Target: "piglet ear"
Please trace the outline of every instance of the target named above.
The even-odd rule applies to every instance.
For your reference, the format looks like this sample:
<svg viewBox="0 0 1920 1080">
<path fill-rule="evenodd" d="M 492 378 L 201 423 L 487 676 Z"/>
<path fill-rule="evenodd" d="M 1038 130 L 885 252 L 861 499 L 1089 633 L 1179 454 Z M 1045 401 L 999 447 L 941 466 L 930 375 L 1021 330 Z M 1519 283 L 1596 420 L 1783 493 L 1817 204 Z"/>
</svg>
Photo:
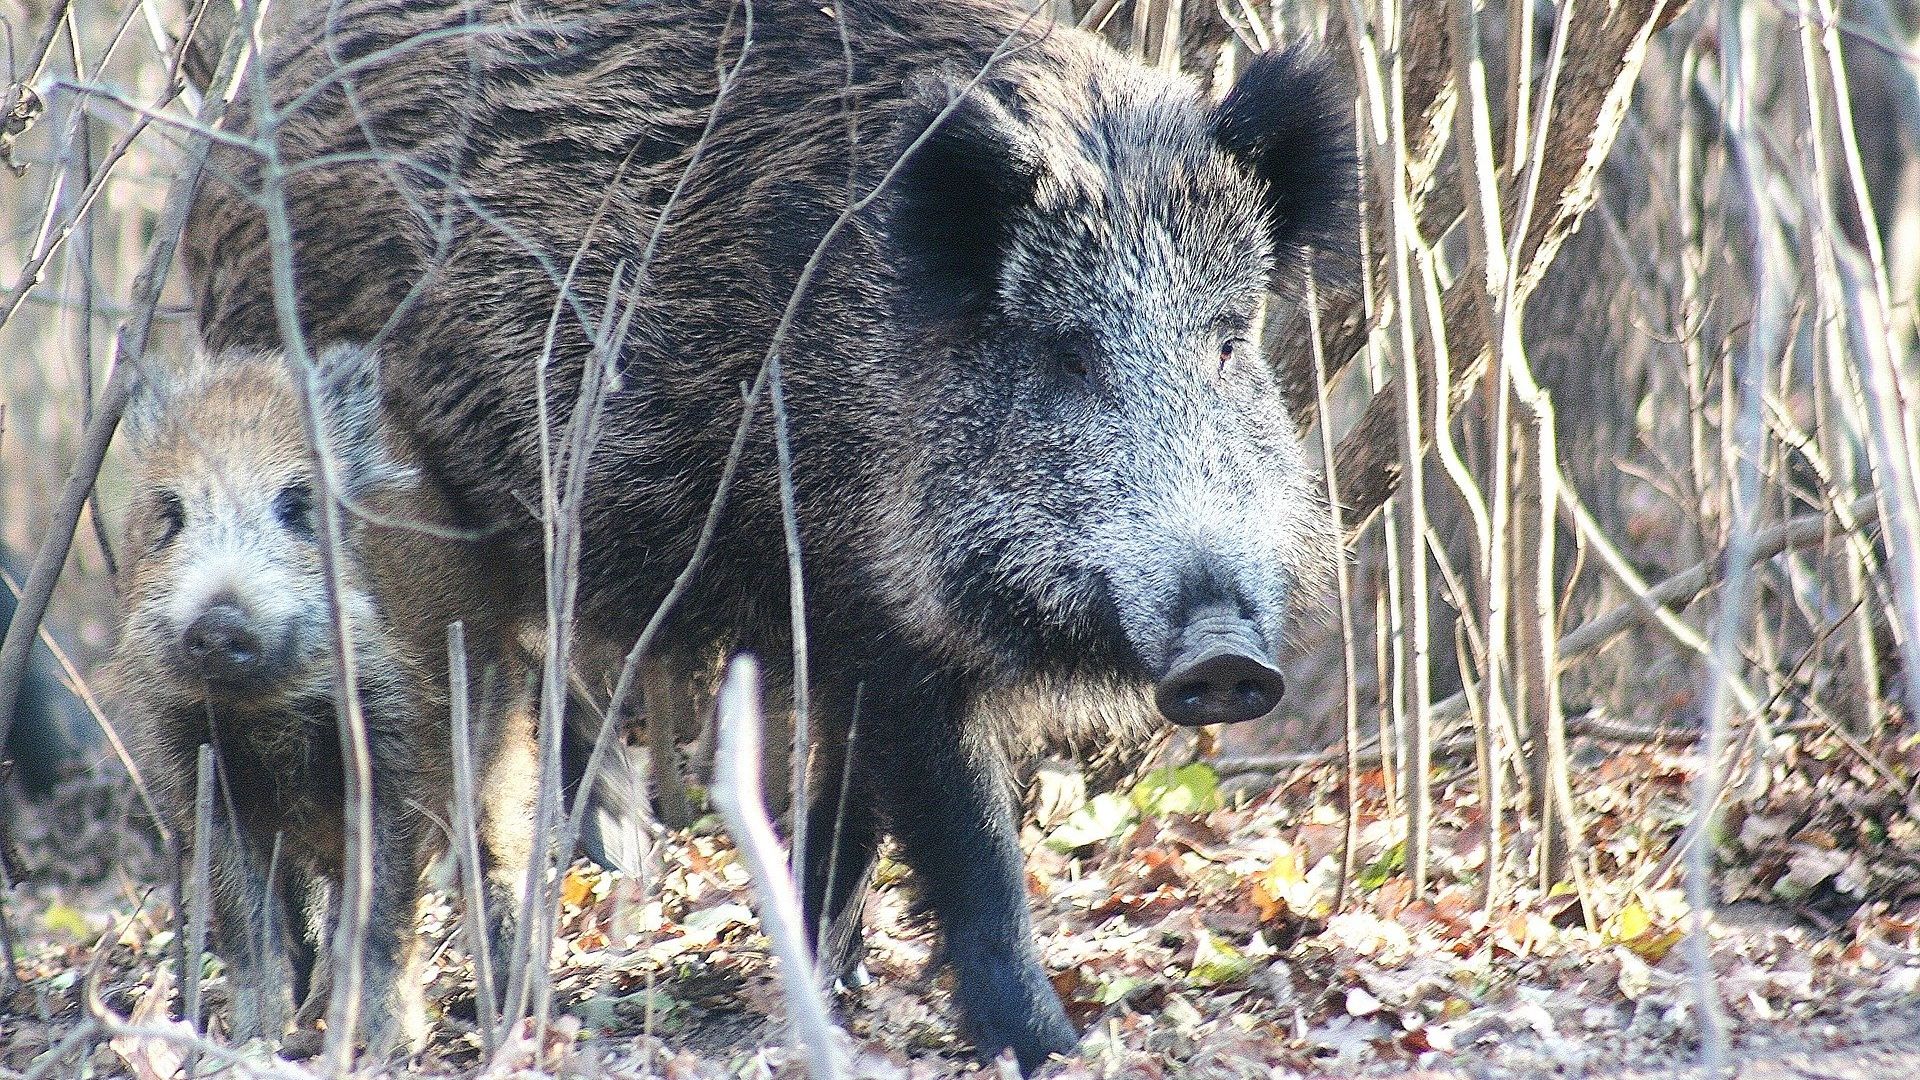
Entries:
<svg viewBox="0 0 1920 1080">
<path fill-rule="evenodd" d="M 122 419 L 122 430 L 136 442 L 146 444 L 159 435 L 179 393 L 181 375 L 159 352 L 142 355 L 138 361 L 135 386 Z"/>
<path fill-rule="evenodd" d="M 1351 274 L 1357 265 L 1357 158 L 1354 144 L 1352 96 L 1326 57 L 1313 47 L 1303 45 L 1255 57 L 1214 112 L 1211 125 L 1216 142 L 1260 181 L 1278 269 L 1284 273 L 1311 260 L 1317 273 L 1338 279 Z"/>
<path fill-rule="evenodd" d="M 329 428 L 342 437 L 366 437 L 377 433 L 380 408 L 380 355 L 372 349 L 350 344 L 333 344 L 317 352 L 314 357 L 316 379 L 313 385 L 320 391 L 318 402 Z"/>
<path fill-rule="evenodd" d="M 914 313 L 937 320 L 974 313 L 993 302 L 1015 215 L 1031 204 L 1042 167 L 1031 135 L 1007 109 L 984 88 L 937 78 L 928 82 L 905 111 L 900 128 L 900 147 L 907 156 L 894 179 L 885 231 L 901 268 L 902 300 Z"/>
<path fill-rule="evenodd" d="M 321 415 L 328 447 L 340 465 L 344 483 L 350 495 L 359 496 L 372 490 L 399 485 L 407 479 L 411 472 L 391 455 L 383 422 L 379 353 L 372 348 L 351 344 L 335 344 L 314 355 L 314 379 L 309 385 L 319 392 L 315 400 Z"/>
</svg>

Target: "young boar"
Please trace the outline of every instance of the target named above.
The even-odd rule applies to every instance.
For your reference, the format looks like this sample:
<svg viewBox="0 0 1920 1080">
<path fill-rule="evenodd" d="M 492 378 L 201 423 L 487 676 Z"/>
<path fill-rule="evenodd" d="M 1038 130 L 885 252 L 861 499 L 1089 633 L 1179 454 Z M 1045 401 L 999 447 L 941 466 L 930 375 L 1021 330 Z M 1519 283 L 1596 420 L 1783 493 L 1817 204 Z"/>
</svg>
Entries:
<svg viewBox="0 0 1920 1080">
<path fill-rule="evenodd" d="M 829 971 L 857 961 L 861 901 L 880 838 L 892 835 L 940 926 L 961 1018 L 982 1055 L 1011 1049 L 1026 1070 L 1078 1042 L 1032 943 L 1010 778 L 1043 747 L 1125 743 L 1162 721 L 1192 725 L 1253 719 L 1281 698 L 1280 645 L 1295 609 L 1316 593 L 1332 552 L 1323 509 L 1273 372 L 1256 349 L 1270 291 L 1342 261 L 1353 189 L 1350 100 L 1308 52 L 1258 56 L 1217 105 L 1184 79 L 1123 58 L 1092 36 L 988 0 L 757 0 L 755 4 L 348 0 L 289 32 L 267 64 L 288 164 L 327 157 L 292 174 L 289 196 L 304 321 L 322 339 L 392 331 L 390 406 L 416 428 L 435 473 L 502 529 L 501 559 L 538 578 L 543 415 L 558 446 L 589 363 L 613 379 L 586 471 L 581 632 L 631 642 L 694 555 L 717 494 L 726 493 L 698 570 L 665 618 L 656 663 L 690 671 L 715 650 L 758 652 L 778 675 L 794 645 L 781 461 L 786 458 L 801 558 L 817 747 L 803 890 Z M 217 168 L 238 186 L 209 185 L 196 210 L 190 261 L 209 334 L 242 343 L 272 335 L 266 233 L 247 191 L 259 170 L 247 153 L 217 151 Z M 543 602 L 536 587 L 514 599 L 522 612 Z"/>
<path fill-rule="evenodd" d="M 231 974 L 235 1037 L 282 1036 L 302 1002 L 317 1009 L 313 974 L 320 927 L 306 918 L 311 900 L 338 895 L 344 864 L 344 777 L 336 704 L 335 647 L 314 511 L 318 493 L 293 368 L 279 352 L 229 350 L 168 371 L 154 362 L 128 421 L 134 494 L 127 521 L 125 620 L 111 672 L 123 713 L 132 719 L 141 761 L 171 827 L 192 845 L 211 843 L 213 942 Z M 342 499 L 337 591 L 352 632 L 357 691 L 372 767 L 373 879 L 364 973 L 365 1041 L 376 1054 L 422 1045 L 425 1023 L 414 920 L 423 867 L 443 847 L 452 769 L 445 627 L 460 618 L 482 653 L 507 655 L 516 628 L 486 616 L 507 606 L 487 592 L 483 541 L 448 538 L 456 518 L 381 415 L 376 359 L 364 350 L 345 345 L 318 359 L 312 398 Z M 532 719 L 523 702 L 474 727 L 492 957 L 504 967 L 531 847 L 536 760 Z M 217 767 L 212 838 L 194 836 L 197 748 L 212 745 Z M 621 748 L 595 788 L 618 804 L 635 781 Z M 577 732 L 568 741 L 568 761 L 584 761 Z"/>
<path fill-rule="evenodd" d="M 316 952 L 304 915 L 315 884 L 337 885 L 342 874 L 344 777 L 336 712 L 334 642 L 315 520 L 316 483 L 293 373 L 278 353 L 233 352 L 194 360 L 176 373 L 151 365 L 143 396 L 128 416 L 134 493 L 126 524 L 125 619 L 112 670 L 123 712 L 131 716 L 138 753 L 169 824 L 191 846 L 212 846 L 211 912 L 216 950 L 228 966 L 233 994 L 232 1033 L 237 1039 L 282 1035 L 311 985 Z M 446 754 L 429 734 L 419 671 L 384 617 L 359 527 L 348 523 L 338 582 L 339 602 L 351 626 L 359 699 L 373 771 L 374 875 L 365 964 L 369 1044 L 381 1051 L 424 1036 L 424 1012 L 412 944 L 417 883 L 432 830 L 415 793 L 447 789 Z M 315 404 L 345 499 L 357 503 L 416 486 L 413 472 L 392 454 L 381 436 L 377 379 L 358 351 L 341 347 L 323 358 Z M 194 836 L 197 754 L 202 743 L 215 751 L 214 837 Z"/>
</svg>

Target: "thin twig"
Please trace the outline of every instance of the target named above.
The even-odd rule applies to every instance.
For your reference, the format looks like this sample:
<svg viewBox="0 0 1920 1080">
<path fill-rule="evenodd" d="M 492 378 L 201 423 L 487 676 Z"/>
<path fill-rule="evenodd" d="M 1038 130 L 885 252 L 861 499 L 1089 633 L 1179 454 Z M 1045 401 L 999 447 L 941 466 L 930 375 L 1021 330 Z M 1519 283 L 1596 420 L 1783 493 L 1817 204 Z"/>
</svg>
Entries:
<svg viewBox="0 0 1920 1080">
<path fill-rule="evenodd" d="M 452 813 L 454 851 L 463 888 L 467 934 L 474 971 L 476 1008 L 484 1056 L 490 1060 L 499 1040 L 499 1004 L 493 981 L 490 933 L 486 912 L 476 816 L 476 775 L 471 743 L 468 664 L 463 623 L 456 621 L 447 627 L 452 767 L 454 785 Z"/>
<path fill-rule="evenodd" d="M 67 652 L 43 624 L 38 631 L 39 640 L 60 667 L 67 689 L 79 699 L 103 734 L 120 765 L 127 771 L 129 779 L 156 832 L 164 844 L 172 842 L 172 831 L 152 798 L 143 773 L 114 724 L 109 719 L 89 684 Z M 4 569 L 0 569 L 0 582 L 13 596 L 17 604 L 22 591 L 21 586 Z"/>
<path fill-rule="evenodd" d="M 367 730 L 359 698 L 358 659 L 352 616 L 341 600 L 344 564 L 344 517 L 336 494 L 343 489 L 337 460 L 326 443 L 317 370 L 300 321 L 294 277 L 293 228 L 288 211 L 285 172 L 280 159 L 277 130 L 284 115 L 274 108 L 262 63 L 248 64 L 253 127 L 262 159 L 258 200 L 266 225 L 270 262 L 270 288 L 280 338 L 292 371 L 307 450 L 314 467 L 314 520 L 331 643 L 333 701 L 341 752 L 344 821 L 343 870 L 329 949 L 332 975 L 322 1067 L 331 1072 L 344 1072 L 352 1057 L 361 1019 L 365 941 L 370 917 L 373 883 L 373 777 Z M 247 34 L 250 54 L 260 54 L 258 0 L 244 0 L 235 34 Z"/>
<path fill-rule="evenodd" d="M 201 1030 L 201 973 L 208 934 L 208 924 L 211 905 L 211 856 L 215 844 L 212 825 L 215 776 L 213 746 L 203 743 L 198 749 L 196 767 L 195 808 L 191 892 L 188 904 L 188 930 L 184 969 L 181 974 L 183 1020 L 197 1031 Z"/>
<path fill-rule="evenodd" d="M 1645 597 L 1611 610 L 1575 628 L 1560 639 L 1555 649 L 1562 662 L 1598 649 L 1628 629 L 1652 619 L 1647 603 L 1672 611 L 1684 606 L 1724 576 L 1731 562 L 1730 556 L 1702 562 L 1669 576 L 1647 590 Z M 1749 566 L 1770 559 L 1787 550 L 1822 543 L 1831 528 L 1831 520 L 1824 514 L 1807 514 L 1758 532 L 1747 555 Z M 1467 707 L 1463 695 L 1455 694 L 1435 704 L 1433 711 L 1437 722 L 1448 722 L 1461 716 Z M 1866 497 L 1849 509 L 1864 529 L 1876 522 L 1877 508 L 1872 497 Z"/>
<path fill-rule="evenodd" d="M 122 325 L 115 341 L 116 364 L 86 430 L 60 499 L 48 521 L 15 612 L 0 643 L 0 745 L 4 745 L 14 717 L 35 640 L 108 447 L 139 380 L 151 326 L 211 144 L 196 137 L 187 141 L 182 169 L 159 220 L 147 258 L 133 284 L 131 302 L 136 314 Z M 226 102 L 211 96 L 204 101 L 199 123 L 209 128 L 218 123 Z M 229 73 L 240 60 L 239 36 L 231 36 L 222 51 L 221 70 Z M 0 820 L 0 845 L 5 843 L 5 822 Z"/>
<path fill-rule="evenodd" d="M 793 1034 L 807 1058 L 813 1080 L 834 1080 L 847 1074 L 842 1052 L 821 988 L 813 977 L 814 966 L 806 942 L 798 897 L 766 810 L 761 786 L 762 716 L 758 667 L 752 657 L 740 656 L 730 663 L 720 691 L 718 710 L 720 728 L 715 781 L 710 793 L 745 862 L 759 899 L 762 925 L 781 964 L 780 973 Z"/>
</svg>

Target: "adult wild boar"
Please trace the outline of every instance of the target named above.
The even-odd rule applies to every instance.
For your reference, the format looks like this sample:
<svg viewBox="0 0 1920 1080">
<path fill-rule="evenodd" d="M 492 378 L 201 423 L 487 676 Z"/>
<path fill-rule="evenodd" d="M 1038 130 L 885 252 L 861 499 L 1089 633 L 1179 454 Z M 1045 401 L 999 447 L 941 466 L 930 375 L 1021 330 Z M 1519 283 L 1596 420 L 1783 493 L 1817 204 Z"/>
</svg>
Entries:
<svg viewBox="0 0 1920 1080">
<path fill-rule="evenodd" d="M 10 811 L 12 795 L 4 781 L 16 778 L 24 795 L 34 798 L 48 796 L 62 779 L 79 774 L 99 758 L 98 728 L 79 699 L 62 685 L 55 657 L 44 645 L 35 644 L 14 714 L 0 744 L 0 814 Z M 16 586 L 26 581 L 26 565 L 0 544 L 0 567 Z M 10 587 L 0 581 L 0 627 L 6 626 L 13 616 L 17 601 Z"/>
<path fill-rule="evenodd" d="M 1331 552 L 1315 485 L 1257 338 L 1269 290 L 1345 244 L 1353 177 L 1348 101 L 1320 63 L 1301 50 L 1257 57 L 1217 105 L 1183 79 L 1122 58 L 1091 36 L 986 0 L 422 4 L 415 0 L 346 0 L 284 36 L 266 69 L 286 172 L 301 320 L 316 340 L 380 337 L 390 407 L 416 429 L 432 470 L 479 524 L 501 529 L 501 566 L 538 574 L 543 433 L 559 448 L 589 363 L 611 380 L 586 474 L 579 618 L 583 634 L 632 641 L 688 561 L 729 475 L 704 561 L 665 621 L 656 662 L 693 668 L 714 649 L 755 651 L 779 668 L 792 643 L 778 435 L 784 425 L 803 576 L 817 747 L 804 890 L 829 971 L 856 961 L 861 900 L 879 840 L 891 834 L 939 923 L 964 1025 L 983 1055 L 1011 1048 L 1027 1070 L 1077 1041 L 1031 942 L 1010 776 L 1042 747 L 1130 740 L 1158 723 L 1213 724 L 1264 715 L 1282 694 L 1276 657 L 1292 608 L 1313 591 Z M 258 157 L 225 147 L 192 222 L 190 266 L 215 345 L 275 338 Z"/>
</svg>

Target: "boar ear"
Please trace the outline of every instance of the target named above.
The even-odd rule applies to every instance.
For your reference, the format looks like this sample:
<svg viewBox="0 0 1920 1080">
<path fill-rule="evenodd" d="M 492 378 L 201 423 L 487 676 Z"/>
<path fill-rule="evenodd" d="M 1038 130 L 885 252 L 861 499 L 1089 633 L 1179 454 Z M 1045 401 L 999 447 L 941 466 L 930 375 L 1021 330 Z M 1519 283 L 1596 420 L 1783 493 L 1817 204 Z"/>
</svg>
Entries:
<svg viewBox="0 0 1920 1080">
<path fill-rule="evenodd" d="M 931 82 L 907 110 L 901 128 L 901 147 L 908 154 L 893 181 L 893 196 L 885 230 L 901 267 L 906 301 L 921 315 L 945 319 L 970 313 L 992 303 L 1014 216 L 1031 202 L 1041 170 L 1040 157 L 1024 127 L 986 89 L 942 80 Z"/>
<path fill-rule="evenodd" d="M 1354 224 L 1357 194 L 1357 159 L 1354 145 L 1352 100 L 1330 63 L 1317 49 L 1305 45 L 1255 56 L 1212 116 L 1213 133 L 1220 146 L 1260 180 L 1277 266 L 1284 270 L 1310 257 L 1316 272 L 1337 279 L 1352 274 L 1359 258 Z"/>
<path fill-rule="evenodd" d="M 343 481 L 350 495 L 361 495 L 373 489 L 390 486 L 404 479 L 408 471 L 391 456 L 383 428 L 379 353 L 372 349 L 357 345 L 336 344 L 315 354 L 315 387 L 329 448 L 341 465 Z"/>
</svg>

